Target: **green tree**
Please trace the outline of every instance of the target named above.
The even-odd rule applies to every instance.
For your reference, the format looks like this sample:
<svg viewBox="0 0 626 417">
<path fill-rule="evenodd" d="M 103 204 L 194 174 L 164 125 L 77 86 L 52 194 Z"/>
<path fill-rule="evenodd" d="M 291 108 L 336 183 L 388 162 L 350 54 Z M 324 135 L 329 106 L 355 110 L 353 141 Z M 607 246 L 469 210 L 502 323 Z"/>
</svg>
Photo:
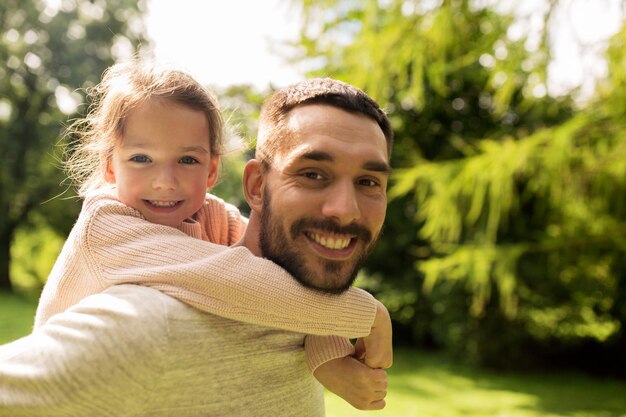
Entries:
<svg viewBox="0 0 626 417">
<path fill-rule="evenodd" d="M 60 139 L 64 122 L 77 110 L 84 111 L 84 107 L 76 107 L 85 100 L 81 88 L 95 85 L 104 70 L 118 59 L 136 52 L 138 44 L 145 43 L 141 14 L 145 9 L 145 2 L 125 0 L 91 1 L 65 0 L 55 2 L 40 0 L 5 0 L 0 6 L 0 59 L 4 64 L 0 69 L 0 159 L 0 280 L 0 289 L 12 289 L 9 271 L 11 248 L 17 228 L 46 224 L 63 234 L 67 233 L 77 213 L 78 203 L 54 197 L 62 193 L 65 187 L 59 187 L 64 178 L 59 167 L 57 145 Z"/>
<path fill-rule="evenodd" d="M 392 195 L 413 195 L 423 221 L 421 233 L 436 249 L 436 255 L 418 265 L 425 276 L 424 287 L 430 289 L 442 282 L 461 282 L 471 296 L 468 319 L 456 335 L 446 334 L 449 344 L 465 343 L 482 362 L 491 362 L 515 359 L 519 365 L 525 359 L 575 363 L 590 369 L 621 372 L 625 369 L 622 351 L 626 345 L 623 290 L 626 279 L 622 265 L 626 249 L 624 237 L 626 208 L 626 163 L 621 156 L 626 146 L 623 70 L 626 30 L 613 37 L 608 55 L 611 73 L 597 97 L 575 115 L 557 126 L 541 129 L 518 140 L 495 141 L 487 138 L 480 142 L 480 152 L 458 161 L 426 162 L 399 172 Z M 504 350 L 510 357 L 499 355 Z"/>
<path fill-rule="evenodd" d="M 250 85 L 234 85 L 217 91 L 225 124 L 226 136 L 225 153 L 222 157 L 220 174 L 215 188 L 211 192 L 223 199 L 237 206 L 242 213 L 249 214 L 249 210 L 242 191 L 242 176 L 245 163 L 252 157 L 255 144 L 258 118 L 263 100 L 270 93 L 257 91 Z"/>
<path fill-rule="evenodd" d="M 546 95 L 546 76 L 550 55 L 546 25 L 535 48 L 527 48 L 528 39 L 509 30 L 515 25 L 523 27 L 524 19 L 496 11 L 494 3 L 448 0 L 442 2 L 329 0 L 324 2 L 302 1 L 306 18 L 299 45 L 310 64 L 316 66 L 311 75 L 330 75 L 360 86 L 388 108 L 396 134 L 393 159 L 395 168 L 385 233 L 376 253 L 368 264 L 369 278 L 364 281 L 391 309 L 401 337 L 417 342 L 456 349 L 462 356 L 497 365 L 523 364 L 533 359 L 555 357 L 567 347 L 579 347 L 590 341 L 607 346 L 622 337 L 624 301 L 617 291 L 624 286 L 618 266 L 623 250 L 619 241 L 624 191 L 620 156 L 623 134 L 623 42 L 617 40 L 610 51 L 613 73 L 606 95 L 576 115 L 571 94 L 557 99 Z M 557 1 L 547 3 L 544 20 L 548 22 Z"/>
</svg>

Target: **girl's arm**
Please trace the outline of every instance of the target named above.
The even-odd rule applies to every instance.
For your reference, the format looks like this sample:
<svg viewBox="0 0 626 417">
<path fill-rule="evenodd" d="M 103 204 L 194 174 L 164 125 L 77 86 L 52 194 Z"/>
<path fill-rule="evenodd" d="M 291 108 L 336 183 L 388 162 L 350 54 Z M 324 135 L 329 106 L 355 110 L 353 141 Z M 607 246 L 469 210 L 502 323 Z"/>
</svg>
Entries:
<svg viewBox="0 0 626 417">
<path fill-rule="evenodd" d="M 377 314 L 377 304 L 374 298 L 363 290 L 352 288 L 340 295 L 330 295 L 303 287 L 281 268 L 270 261 L 255 256 L 245 248 L 229 248 L 189 237 L 176 229 L 148 222 L 140 218 L 137 211 L 107 197 L 98 197 L 84 202 L 90 219 L 85 228 L 84 242 L 89 263 L 94 265 L 94 279 L 98 279 L 105 288 L 115 284 L 130 283 L 150 286 L 202 310 L 230 319 L 310 334 L 327 335 L 338 335 L 351 338 L 368 336 Z"/>
<path fill-rule="evenodd" d="M 369 337 L 357 341 L 356 349 L 347 338 L 335 336 L 324 336 L 308 335 L 305 339 L 305 348 L 309 368 L 319 382 L 329 390 L 342 398 L 356 408 L 366 410 L 375 410 L 384 408 L 385 404 L 387 377 L 384 370 L 392 365 L 392 336 L 390 319 L 386 309 L 381 303 L 377 301 L 379 313 L 372 327 L 372 332 Z"/>
<path fill-rule="evenodd" d="M 392 366 L 393 361 L 392 338 L 392 325 L 388 311 L 381 302 L 375 300 L 377 311 L 370 333 L 367 337 L 357 340 L 356 351 L 349 340 L 344 337 L 332 336 L 321 336 L 309 335 L 305 340 L 305 349 L 307 353 L 307 360 L 311 372 L 315 372 L 319 366 L 331 360 L 346 356 L 355 356 L 370 368 L 379 368 L 386 369 Z"/>
</svg>

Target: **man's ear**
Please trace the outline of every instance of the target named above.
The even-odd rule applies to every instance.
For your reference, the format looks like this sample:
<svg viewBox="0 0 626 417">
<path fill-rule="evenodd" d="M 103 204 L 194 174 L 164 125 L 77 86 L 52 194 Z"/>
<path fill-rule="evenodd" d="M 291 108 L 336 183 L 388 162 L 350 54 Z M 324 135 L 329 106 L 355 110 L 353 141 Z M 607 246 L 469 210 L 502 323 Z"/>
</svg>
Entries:
<svg viewBox="0 0 626 417">
<path fill-rule="evenodd" d="M 263 174 L 260 160 L 252 159 L 244 166 L 243 177 L 243 190 L 244 196 L 248 204 L 252 211 L 261 212 L 263 204 L 263 194 L 265 177 Z"/>
<path fill-rule="evenodd" d="M 115 184 L 116 182 L 115 175 L 111 158 L 110 158 L 104 162 L 105 166 L 105 170 L 104 177 L 105 181 L 110 184 Z"/>
<path fill-rule="evenodd" d="M 217 180 L 219 172 L 219 167 L 220 157 L 218 156 L 213 156 L 211 159 L 210 164 L 210 168 L 209 174 L 207 180 L 207 189 L 211 189 L 215 184 Z"/>
</svg>

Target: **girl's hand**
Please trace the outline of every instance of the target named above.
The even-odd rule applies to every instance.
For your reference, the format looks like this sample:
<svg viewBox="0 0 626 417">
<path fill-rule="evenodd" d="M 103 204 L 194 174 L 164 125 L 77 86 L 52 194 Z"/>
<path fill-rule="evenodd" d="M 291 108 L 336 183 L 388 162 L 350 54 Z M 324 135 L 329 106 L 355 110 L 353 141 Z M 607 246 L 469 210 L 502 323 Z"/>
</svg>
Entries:
<svg viewBox="0 0 626 417">
<path fill-rule="evenodd" d="M 379 410 L 385 407 L 385 399 L 387 392 L 387 373 L 382 369 L 372 369 L 353 357 L 348 356 L 329 361 L 319 366 L 314 372 L 315 378 L 330 391 L 342 398 L 356 408 L 362 410 Z"/>
<path fill-rule="evenodd" d="M 380 301 L 376 300 L 377 304 L 377 311 L 370 335 L 366 337 L 358 339 L 355 348 L 356 350 L 355 357 L 363 361 L 368 367 L 386 369 L 391 367 L 393 362 L 392 335 L 392 327 L 390 317 L 388 311 Z"/>
</svg>

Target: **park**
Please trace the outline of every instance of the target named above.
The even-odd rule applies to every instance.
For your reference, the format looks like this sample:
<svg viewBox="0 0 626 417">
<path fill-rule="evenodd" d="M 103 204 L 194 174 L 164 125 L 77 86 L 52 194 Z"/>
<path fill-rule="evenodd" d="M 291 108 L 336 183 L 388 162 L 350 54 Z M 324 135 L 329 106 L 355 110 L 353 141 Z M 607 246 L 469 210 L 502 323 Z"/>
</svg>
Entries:
<svg viewBox="0 0 626 417">
<path fill-rule="evenodd" d="M 386 409 L 376 412 L 359 411 L 327 391 L 327 416 L 509 416 L 626 417 L 626 157 L 626 10 L 622 5 L 619 30 L 608 38 L 579 48 L 596 51 L 605 72 L 584 78 L 592 83 L 555 91 L 551 62 L 556 53 L 550 24 L 558 13 L 572 13 L 577 1 L 547 0 L 526 15 L 505 7 L 505 1 L 444 0 L 439 2 L 398 0 L 357 2 L 337 0 L 320 2 L 294 1 L 304 17 L 299 39 L 288 48 L 290 62 L 303 64 L 303 77 L 328 76 L 356 85 L 378 101 L 390 117 L 395 137 L 386 219 L 380 241 L 355 282 L 387 306 L 393 320 L 395 363 L 390 370 Z M 3 18 L 0 123 L 0 345 L 30 334 L 39 294 L 69 232 L 79 214 L 82 203 L 59 164 L 76 145 L 64 129 L 90 106 L 84 91 L 97 84 L 104 69 L 121 60 L 120 44 L 137 56 L 150 56 L 151 40 L 141 22 L 150 2 L 65 0 L 55 9 L 50 2 L 7 0 L 0 8 Z M 261 103 L 274 86 L 233 85 L 216 89 L 233 149 L 224 155 L 217 186 L 210 191 L 249 214 L 241 192 L 241 172 L 253 146 Z"/>
</svg>

